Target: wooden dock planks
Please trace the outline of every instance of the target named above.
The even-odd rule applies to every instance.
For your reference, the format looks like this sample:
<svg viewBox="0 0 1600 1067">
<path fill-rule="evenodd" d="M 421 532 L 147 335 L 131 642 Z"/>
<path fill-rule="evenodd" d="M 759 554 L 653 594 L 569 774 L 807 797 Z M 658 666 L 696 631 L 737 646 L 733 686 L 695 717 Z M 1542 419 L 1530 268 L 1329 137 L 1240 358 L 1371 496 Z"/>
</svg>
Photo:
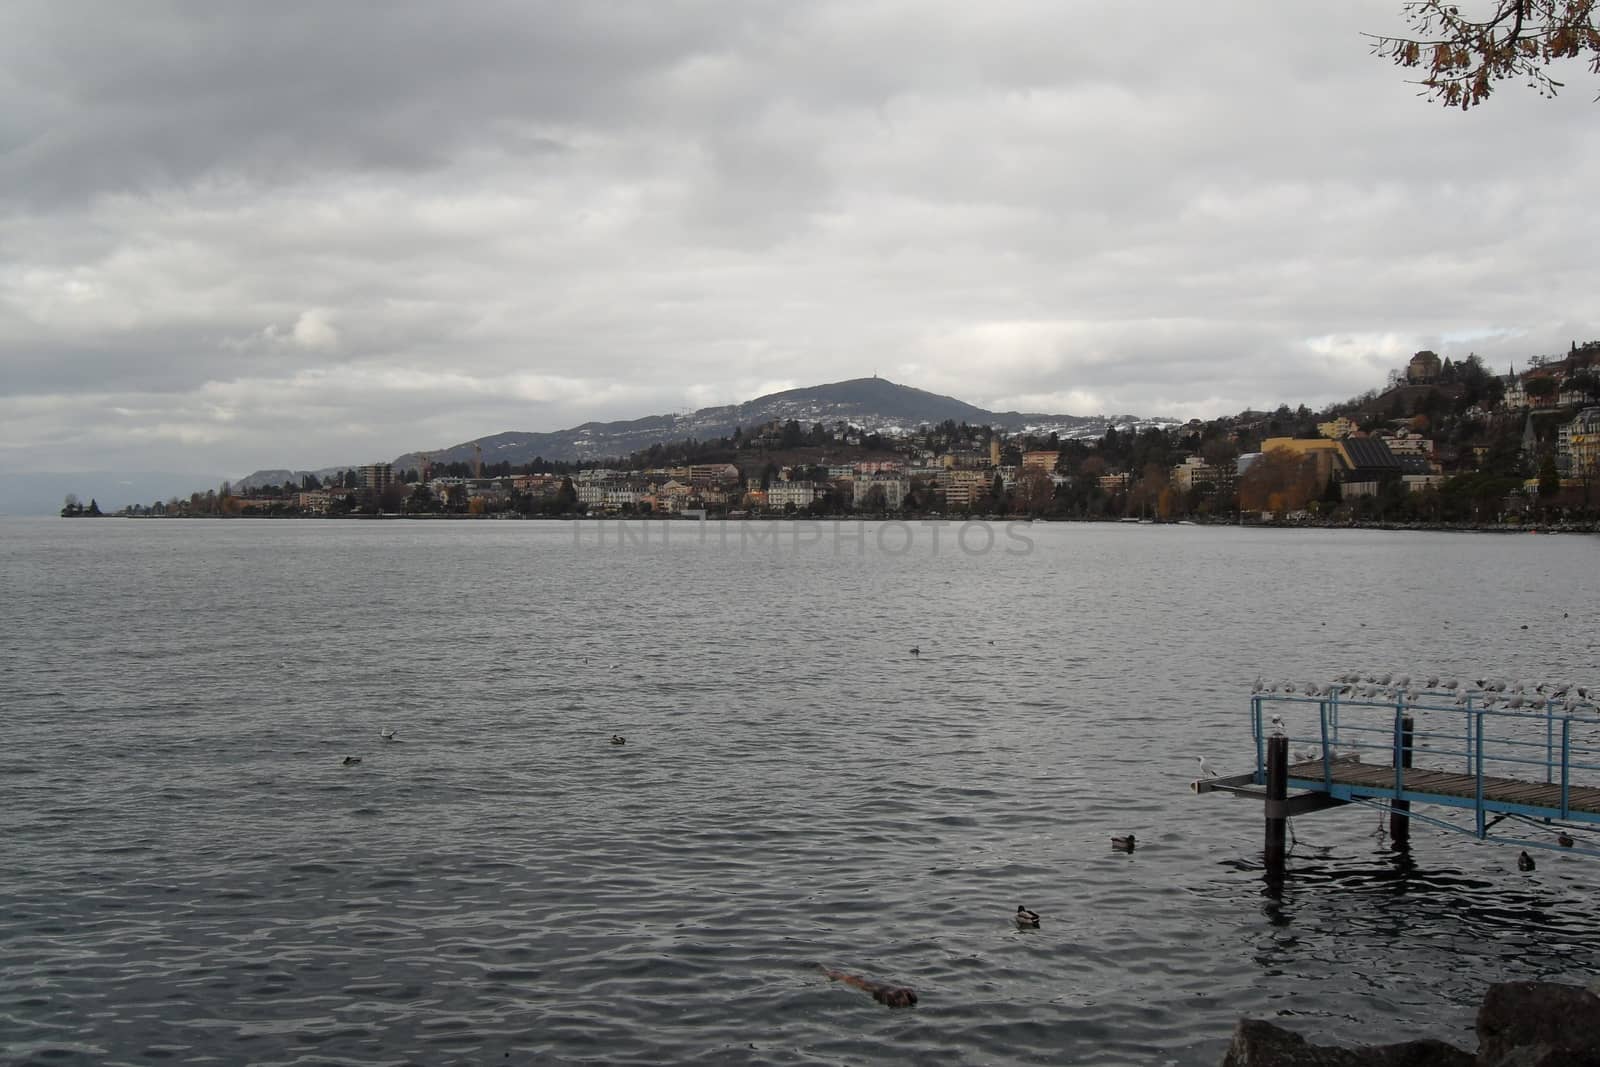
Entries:
<svg viewBox="0 0 1600 1067">
<path fill-rule="evenodd" d="M 1483 793 L 1486 802 L 1512 804 L 1557 810 L 1561 809 L 1561 788 L 1559 784 L 1537 783 L 1508 778 L 1484 776 Z M 1403 771 L 1404 789 L 1408 792 L 1473 799 L 1477 794 L 1477 781 L 1473 775 L 1421 768 L 1408 768 Z M 1394 767 L 1335 760 L 1330 767 L 1332 779 L 1339 784 L 1392 790 L 1396 780 Z M 1600 787 L 1572 786 L 1569 795 L 1569 811 L 1600 815 Z M 1322 761 L 1294 763 L 1288 770 L 1288 776 L 1298 789 L 1305 782 L 1321 784 L 1325 775 Z"/>
</svg>

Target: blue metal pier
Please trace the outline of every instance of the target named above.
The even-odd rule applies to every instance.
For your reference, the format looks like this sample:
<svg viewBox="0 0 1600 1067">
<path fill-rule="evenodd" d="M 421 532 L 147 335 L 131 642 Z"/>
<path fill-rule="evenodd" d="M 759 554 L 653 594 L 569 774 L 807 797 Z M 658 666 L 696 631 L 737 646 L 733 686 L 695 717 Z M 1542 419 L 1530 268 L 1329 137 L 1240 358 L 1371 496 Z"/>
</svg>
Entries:
<svg viewBox="0 0 1600 1067">
<path fill-rule="evenodd" d="M 1219 791 L 1268 799 L 1268 816 L 1284 818 L 1352 803 L 1387 806 L 1400 817 L 1524 848 L 1548 848 L 1600 856 L 1600 711 L 1587 702 L 1574 709 L 1560 700 L 1530 695 L 1522 708 L 1485 706 L 1505 699 L 1482 691 L 1396 691 L 1382 699 L 1351 698 L 1336 687 L 1315 697 L 1261 692 L 1251 697 L 1251 726 L 1255 755 L 1255 770 L 1227 777 L 1202 778 L 1192 784 L 1196 792 Z M 1275 806 L 1267 795 L 1269 738 L 1287 737 L 1287 794 Z M 1454 818 L 1440 808 L 1471 813 L 1472 819 Z M 1412 805 L 1436 807 L 1433 815 L 1409 809 Z"/>
</svg>

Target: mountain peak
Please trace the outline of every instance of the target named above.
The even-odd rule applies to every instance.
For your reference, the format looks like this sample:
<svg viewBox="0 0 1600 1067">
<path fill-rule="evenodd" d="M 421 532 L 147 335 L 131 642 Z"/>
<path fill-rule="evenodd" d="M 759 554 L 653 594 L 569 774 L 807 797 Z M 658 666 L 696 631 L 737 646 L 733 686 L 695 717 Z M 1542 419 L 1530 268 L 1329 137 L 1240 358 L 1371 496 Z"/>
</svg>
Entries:
<svg viewBox="0 0 1600 1067">
<path fill-rule="evenodd" d="M 569 461 L 620 458 L 656 444 L 669 444 L 689 438 L 714 439 L 769 422 L 794 420 L 806 425 L 844 421 L 869 431 L 904 432 L 950 420 L 1008 431 L 1056 432 L 1064 437 L 1099 437 L 1112 421 L 1104 417 L 993 412 L 951 397 L 871 376 L 780 391 L 737 404 L 705 408 L 684 415 L 670 414 L 613 422 L 591 422 L 556 432 L 505 432 L 427 452 L 433 463 L 471 462 L 477 445 L 486 463 L 509 462 L 517 466 L 538 458 Z M 393 461 L 398 469 L 420 466 L 420 453 L 410 451 Z M 1119 417 L 1117 424 L 1134 421 Z"/>
</svg>

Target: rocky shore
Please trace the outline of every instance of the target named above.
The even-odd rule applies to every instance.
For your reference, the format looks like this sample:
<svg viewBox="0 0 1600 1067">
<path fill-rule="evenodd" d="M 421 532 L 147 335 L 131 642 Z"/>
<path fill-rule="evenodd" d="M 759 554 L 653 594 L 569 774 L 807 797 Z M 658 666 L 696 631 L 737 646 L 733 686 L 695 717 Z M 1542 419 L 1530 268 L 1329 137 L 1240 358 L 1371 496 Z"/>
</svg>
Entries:
<svg viewBox="0 0 1600 1067">
<path fill-rule="evenodd" d="M 1476 1016 L 1477 1050 L 1475 1054 L 1433 1039 L 1354 1048 L 1314 1045 L 1290 1031 L 1264 1021 L 1247 1019 L 1239 1021 L 1221 1067 L 1600 1067 L 1600 984 L 1599 980 L 1588 988 L 1565 984 L 1530 982 L 1498 983 L 1489 988 Z"/>
</svg>

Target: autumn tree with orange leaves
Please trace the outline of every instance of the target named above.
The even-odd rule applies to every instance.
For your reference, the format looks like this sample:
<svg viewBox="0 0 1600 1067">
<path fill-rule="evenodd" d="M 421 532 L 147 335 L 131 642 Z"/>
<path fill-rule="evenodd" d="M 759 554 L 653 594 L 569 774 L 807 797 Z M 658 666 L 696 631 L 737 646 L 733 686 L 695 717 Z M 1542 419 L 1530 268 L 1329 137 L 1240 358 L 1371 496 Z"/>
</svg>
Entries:
<svg viewBox="0 0 1600 1067">
<path fill-rule="evenodd" d="M 1448 107 L 1470 108 L 1486 101 L 1498 83 L 1517 78 L 1548 98 L 1564 85 L 1549 74 L 1551 65 L 1560 60 L 1583 57 L 1593 73 L 1600 73 L 1600 31 L 1595 24 L 1595 0 L 1481 0 L 1470 14 L 1447 0 L 1418 0 L 1403 4 L 1409 35 L 1401 36 L 1370 34 L 1375 54 L 1392 60 L 1399 66 L 1424 72 L 1420 82 L 1427 96 Z"/>
<path fill-rule="evenodd" d="M 1274 449 L 1257 460 L 1244 475 L 1239 484 L 1240 508 L 1247 512 L 1271 512 L 1281 517 L 1290 512 L 1304 510 L 1310 502 L 1318 498 L 1324 487 L 1319 481 L 1315 458 L 1285 449 Z"/>
</svg>

